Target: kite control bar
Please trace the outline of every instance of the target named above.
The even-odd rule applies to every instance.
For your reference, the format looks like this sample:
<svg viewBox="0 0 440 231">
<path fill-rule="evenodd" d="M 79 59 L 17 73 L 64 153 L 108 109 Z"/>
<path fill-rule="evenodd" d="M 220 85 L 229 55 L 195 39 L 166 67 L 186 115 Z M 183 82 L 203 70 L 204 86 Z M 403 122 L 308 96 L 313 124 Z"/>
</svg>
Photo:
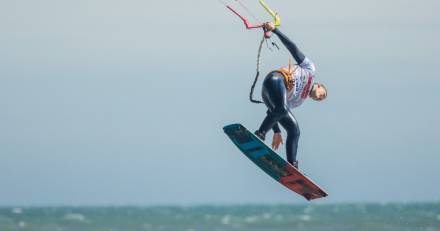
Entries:
<svg viewBox="0 0 440 231">
<path fill-rule="evenodd" d="M 274 21 L 274 25 L 277 27 L 281 25 L 281 21 L 279 15 L 275 12 L 269 8 L 269 7 L 263 0 L 259 0 L 259 2 L 266 11 L 272 16 Z"/>
<path fill-rule="evenodd" d="M 246 29 L 250 29 L 263 28 L 265 38 L 269 38 L 271 33 L 270 31 L 266 31 L 264 27 L 264 24 L 260 24 L 254 25 L 249 22 L 245 17 L 240 14 L 234 9 L 229 5 L 226 5 L 226 7 L 230 10 L 242 20 L 246 27 Z M 273 18 L 274 23 L 275 27 L 276 27 L 280 26 L 281 22 L 279 15 L 271 9 L 269 7 L 263 0 L 259 0 L 259 2 L 261 5 Z"/>
<path fill-rule="evenodd" d="M 245 25 L 246 29 L 250 30 L 251 29 L 262 28 L 264 32 L 264 35 L 261 40 L 258 49 L 257 61 L 256 70 L 256 74 L 250 91 L 249 98 L 252 103 L 264 103 L 261 101 L 253 99 L 253 92 L 259 76 L 260 72 L 261 53 L 264 42 L 266 42 L 270 39 L 271 31 L 267 31 L 263 23 L 257 24 L 253 24 L 249 22 L 250 21 L 229 5 L 225 4 L 224 0 L 218 0 L 237 16 L 242 20 Z M 265 9 L 265 11 L 273 17 L 273 22 L 275 27 L 279 27 L 281 23 L 279 15 L 270 8 L 263 0 L 259 0 L 260 5 Z M 237 2 L 257 21 L 259 21 L 239 0 L 234 0 Z M 272 41 L 272 45 L 278 49 L 279 49 L 277 45 Z M 272 50 L 269 46 L 267 47 Z"/>
</svg>

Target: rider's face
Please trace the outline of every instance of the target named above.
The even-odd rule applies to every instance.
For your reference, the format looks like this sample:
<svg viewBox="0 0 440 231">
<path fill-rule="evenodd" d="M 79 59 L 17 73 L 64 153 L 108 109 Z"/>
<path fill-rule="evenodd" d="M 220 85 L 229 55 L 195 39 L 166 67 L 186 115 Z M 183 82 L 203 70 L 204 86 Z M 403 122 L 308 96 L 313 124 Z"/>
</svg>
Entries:
<svg viewBox="0 0 440 231">
<path fill-rule="evenodd" d="M 323 87 L 319 84 L 315 84 L 315 85 L 312 90 L 310 97 L 313 99 L 317 101 L 320 101 L 326 98 L 327 93 L 324 87 Z"/>
</svg>

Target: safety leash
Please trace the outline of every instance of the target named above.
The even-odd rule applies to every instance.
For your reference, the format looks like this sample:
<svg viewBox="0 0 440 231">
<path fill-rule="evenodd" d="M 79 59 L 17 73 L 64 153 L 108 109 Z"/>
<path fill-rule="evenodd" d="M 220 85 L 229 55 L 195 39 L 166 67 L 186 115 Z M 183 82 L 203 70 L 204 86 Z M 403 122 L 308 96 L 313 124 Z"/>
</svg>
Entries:
<svg viewBox="0 0 440 231">
<path fill-rule="evenodd" d="M 271 32 L 266 30 L 265 29 L 262 23 L 258 24 L 254 24 L 250 23 L 248 19 L 243 16 L 230 5 L 227 5 L 223 0 L 218 0 L 232 12 L 242 20 L 247 30 L 251 29 L 262 28 L 264 34 L 259 44 L 258 49 L 257 57 L 256 74 L 250 90 L 249 98 L 252 103 L 260 104 L 265 102 L 254 99 L 253 96 L 254 89 L 257 82 L 260 74 L 261 54 L 263 45 L 265 42 L 269 50 L 272 51 L 274 49 L 269 46 L 268 41 L 269 39 L 271 41 L 272 47 L 279 49 L 278 45 L 271 39 Z M 281 22 L 280 18 L 277 13 L 272 10 L 263 0 L 259 0 L 260 5 L 273 17 L 273 22 L 276 27 L 280 26 Z M 239 3 L 242 8 L 256 20 L 259 21 L 240 0 L 234 0 Z"/>
</svg>

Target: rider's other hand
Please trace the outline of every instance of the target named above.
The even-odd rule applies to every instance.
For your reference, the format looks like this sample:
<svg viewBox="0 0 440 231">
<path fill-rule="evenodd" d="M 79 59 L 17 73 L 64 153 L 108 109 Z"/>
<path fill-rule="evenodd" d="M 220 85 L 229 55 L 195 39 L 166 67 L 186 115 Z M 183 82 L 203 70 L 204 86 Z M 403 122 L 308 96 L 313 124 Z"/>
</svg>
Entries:
<svg viewBox="0 0 440 231">
<path fill-rule="evenodd" d="M 276 150 L 279 148 L 280 144 L 283 144 L 283 142 L 282 138 L 281 133 L 274 133 L 272 143 L 272 147 L 275 151 Z"/>
</svg>

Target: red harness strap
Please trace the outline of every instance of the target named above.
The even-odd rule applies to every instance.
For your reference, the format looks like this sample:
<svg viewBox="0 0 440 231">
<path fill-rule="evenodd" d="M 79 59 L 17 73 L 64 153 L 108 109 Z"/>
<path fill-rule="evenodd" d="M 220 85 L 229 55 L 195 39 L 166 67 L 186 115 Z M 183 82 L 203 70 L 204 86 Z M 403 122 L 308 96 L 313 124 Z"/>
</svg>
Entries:
<svg viewBox="0 0 440 231">
<path fill-rule="evenodd" d="M 312 77 L 310 73 L 308 75 L 308 81 L 304 88 L 304 89 L 302 93 L 301 98 L 303 98 L 303 99 L 307 98 L 309 93 L 312 81 Z"/>
</svg>

